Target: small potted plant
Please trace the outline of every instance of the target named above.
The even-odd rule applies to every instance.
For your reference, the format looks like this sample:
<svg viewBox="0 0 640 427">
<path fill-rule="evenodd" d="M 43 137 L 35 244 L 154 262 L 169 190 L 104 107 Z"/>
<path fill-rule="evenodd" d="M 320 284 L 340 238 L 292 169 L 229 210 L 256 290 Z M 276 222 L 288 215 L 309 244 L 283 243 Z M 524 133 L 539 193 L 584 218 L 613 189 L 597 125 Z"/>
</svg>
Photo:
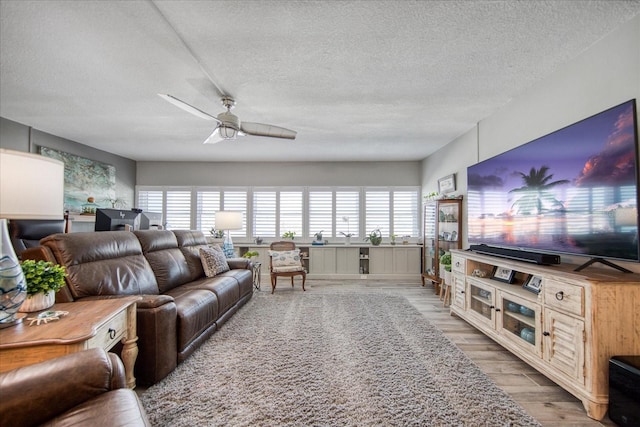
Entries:
<svg viewBox="0 0 640 427">
<path fill-rule="evenodd" d="M 440 277 L 443 279 L 444 283 L 450 283 L 451 267 L 452 260 L 450 252 L 446 252 L 439 258 L 440 268 Z"/>
<path fill-rule="evenodd" d="M 216 230 L 215 228 L 211 228 L 210 233 L 213 238 L 220 239 L 224 238 L 224 231 L 222 230 Z"/>
<path fill-rule="evenodd" d="M 243 257 L 252 261 L 254 260 L 254 258 L 259 256 L 259 253 L 256 251 L 248 251 L 244 253 Z"/>
<path fill-rule="evenodd" d="M 295 231 L 286 231 L 282 236 L 283 239 L 293 240 L 295 236 Z"/>
<path fill-rule="evenodd" d="M 52 306 L 55 302 L 55 293 L 65 285 L 65 278 L 67 274 L 64 267 L 47 261 L 23 260 L 21 264 L 27 286 L 27 297 L 20 308 L 20 312 L 33 312 L 43 310 Z"/>
<path fill-rule="evenodd" d="M 320 231 L 314 234 L 315 237 L 317 242 L 322 242 L 323 238 L 323 230 Z"/>
<path fill-rule="evenodd" d="M 382 234 L 379 228 L 372 230 L 364 240 L 367 241 L 371 242 L 372 246 L 377 246 L 381 244 L 382 240 Z"/>
</svg>

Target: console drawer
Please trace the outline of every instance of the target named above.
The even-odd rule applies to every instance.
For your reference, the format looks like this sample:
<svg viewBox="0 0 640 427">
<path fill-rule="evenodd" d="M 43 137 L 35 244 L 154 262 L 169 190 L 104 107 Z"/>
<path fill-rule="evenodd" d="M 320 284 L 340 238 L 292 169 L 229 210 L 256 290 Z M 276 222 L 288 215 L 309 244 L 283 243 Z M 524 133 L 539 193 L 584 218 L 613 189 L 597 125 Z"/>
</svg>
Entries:
<svg viewBox="0 0 640 427">
<path fill-rule="evenodd" d="M 569 284 L 552 280 L 545 279 L 543 283 L 543 288 L 545 304 L 548 306 L 559 309 L 565 312 L 580 316 L 584 316 L 584 287 Z"/>
<path fill-rule="evenodd" d="M 127 311 L 123 310 L 115 316 L 97 328 L 96 335 L 88 340 L 87 344 L 87 348 L 102 348 L 106 350 L 110 349 L 125 336 L 127 329 Z"/>
<path fill-rule="evenodd" d="M 465 268 L 466 262 L 465 258 L 460 257 L 453 254 L 452 259 L 452 271 L 457 272 L 462 274 L 466 274 Z"/>
</svg>

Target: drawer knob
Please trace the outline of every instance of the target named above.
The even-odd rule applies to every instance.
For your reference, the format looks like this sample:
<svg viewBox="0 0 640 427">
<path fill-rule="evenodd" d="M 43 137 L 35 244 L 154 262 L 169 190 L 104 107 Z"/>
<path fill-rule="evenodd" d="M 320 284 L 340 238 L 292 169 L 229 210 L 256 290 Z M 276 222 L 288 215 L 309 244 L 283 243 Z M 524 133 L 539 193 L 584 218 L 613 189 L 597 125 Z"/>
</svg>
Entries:
<svg viewBox="0 0 640 427">
<path fill-rule="evenodd" d="M 563 300 L 564 296 L 564 292 L 562 291 L 560 291 L 555 294 L 556 299 L 560 301 Z"/>
<path fill-rule="evenodd" d="M 546 331 L 544 331 L 543 334 L 545 336 L 550 336 L 550 333 Z"/>
<path fill-rule="evenodd" d="M 109 328 L 108 330 L 108 334 L 110 339 L 114 339 L 116 335 L 116 330 L 112 328 Z"/>
</svg>

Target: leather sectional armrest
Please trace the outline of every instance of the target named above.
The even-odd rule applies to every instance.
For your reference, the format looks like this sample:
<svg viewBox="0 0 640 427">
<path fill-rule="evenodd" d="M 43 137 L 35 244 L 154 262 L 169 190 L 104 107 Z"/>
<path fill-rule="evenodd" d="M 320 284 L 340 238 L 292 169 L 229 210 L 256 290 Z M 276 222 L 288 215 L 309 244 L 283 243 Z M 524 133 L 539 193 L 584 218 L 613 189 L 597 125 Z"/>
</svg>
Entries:
<svg viewBox="0 0 640 427">
<path fill-rule="evenodd" d="M 252 268 L 252 264 L 250 260 L 245 258 L 230 258 L 226 260 L 228 264 L 231 269 L 244 269 L 251 270 Z"/>
<path fill-rule="evenodd" d="M 122 363 L 115 355 L 111 355 L 101 348 L 96 348 L 67 355 L 8 371 L 0 374 L 0 387 L 2 391 L 2 399 L 0 399 L 0 425 L 38 425 L 58 415 L 111 389 L 124 385 L 124 378 L 113 378 L 124 374 Z"/>
</svg>

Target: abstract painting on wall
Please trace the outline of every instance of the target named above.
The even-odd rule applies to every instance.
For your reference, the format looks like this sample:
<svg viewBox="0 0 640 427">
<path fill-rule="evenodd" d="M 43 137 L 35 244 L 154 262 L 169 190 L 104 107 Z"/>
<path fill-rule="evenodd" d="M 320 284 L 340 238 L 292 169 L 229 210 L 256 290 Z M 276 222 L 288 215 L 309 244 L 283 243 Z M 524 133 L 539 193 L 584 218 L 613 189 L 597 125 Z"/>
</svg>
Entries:
<svg viewBox="0 0 640 427">
<path fill-rule="evenodd" d="M 93 197 L 98 205 L 102 207 L 110 207 L 108 200 L 115 200 L 116 176 L 115 166 L 110 165 L 75 155 L 45 147 L 40 147 L 41 155 L 62 161 L 65 165 L 64 174 L 64 209 L 74 213 L 82 212 L 82 205 L 87 203 L 88 197 Z"/>
</svg>

